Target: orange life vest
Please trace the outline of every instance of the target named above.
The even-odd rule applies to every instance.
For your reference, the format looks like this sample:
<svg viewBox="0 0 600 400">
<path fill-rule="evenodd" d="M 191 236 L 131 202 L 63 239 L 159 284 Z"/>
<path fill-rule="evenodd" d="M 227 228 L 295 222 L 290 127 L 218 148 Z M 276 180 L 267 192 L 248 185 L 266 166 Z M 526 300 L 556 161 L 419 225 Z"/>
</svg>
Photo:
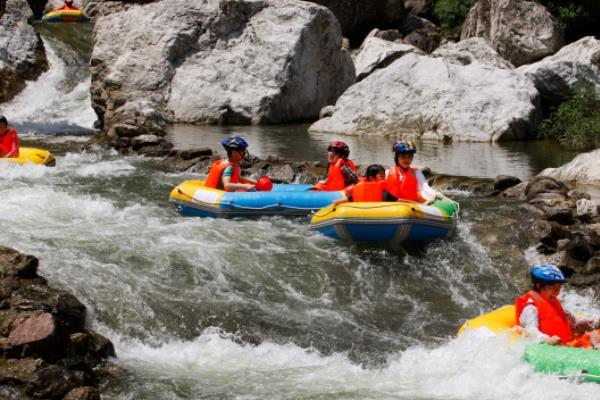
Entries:
<svg viewBox="0 0 600 400">
<path fill-rule="evenodd" d="M 362 181 L 354 186 L 351 192 L 353 202 L 383 202 L 383 195 L 385 184 L 385 182 L 374 182 Z"/>
<path fill-rule="evenodd" d="M 240 178 L 240 170 L 239 166 L 232 162 L 224 160 L 217 160 L 212 164 L 208 175 L 203 186 L 220 189 L 224 189 L 222 181 L 222 175 L 225 169 L 230 166 L 233 166 L 233 174 L 230 180 L 230 183 L 238 183 Z"/>
<path fill-rule="evenodd" d="M 397 166 L 389 173 L 389 174 L 386 180 L 388 192 L 399 200 L 406 200 L 418 202 L 422 202 L 422 199 L 419 194 L 417 178 L 415 169 L 409 167 L 406 171 Z"/>
<path fill-rule="evenodd" d="M 558 299 L 553 303 L 551 303 L 539 293 L 534 291 L 530 291 L 515 300 L 516 316 L 517 323 L 522 312 L 531 299 L 538 312 L 539 326 L 539 330 L 543 333 L 549 336 L 557 336 L 565 343 L 571 342 L 572 337 L 569 319 Z"/>
<path fill-rule="evenodd" d="M 4 134 L 0 134 L 0 157 L 19 157 L 19 148 L 17 132 L 13 129 L 7 128 Z"/>
<path fill-rule="evenodd" d="M 334 163 L 330 163 L 328 170 L 328 175 L 326 180 L 324 184 L 316 184 L 314 188 L 318 190 L 327 191 L 337 191 L 344 190 L 346 186 L 345 180 L 342 171 L 342 166 L 347 165 L 356 173 L 356 168 L 352 160 L 347 160 L 340 158 Z"/>
</svg>

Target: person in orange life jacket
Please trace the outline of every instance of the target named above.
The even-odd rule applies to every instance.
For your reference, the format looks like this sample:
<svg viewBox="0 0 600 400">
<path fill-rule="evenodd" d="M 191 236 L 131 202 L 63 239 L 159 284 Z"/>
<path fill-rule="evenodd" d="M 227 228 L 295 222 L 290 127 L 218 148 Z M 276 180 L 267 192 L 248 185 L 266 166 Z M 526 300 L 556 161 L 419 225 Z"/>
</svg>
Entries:
<svg viewBox="0 0 600 400">
<path fill-rule="evenodd" d="M 241 177 L 240 170 L 240 164 L 246 155 L 248 144 L 243 138 L 237 137 L 232 137 L 226 139 L 221 142 L 227 153 L 227 160 L 221 159 L 214 162 L 211 166 L 209 173 L 205 182 L 205 187 L 212 187 L 230 192 L 239 191 L 255 191 L 256 181 L 248 178 Z"/>
<path fill-rule="evenodd" d="M 8 127 L 8 123 L 6 118 L 4 116 L 0 116 L 0 158 L 4 158 L 19 157 L 19 146 L 17 132 L 13 129 Z"/>
<path fill-rule="evenodd" d="M 395 167 L 388 171 L 386 181 L 388 193 L 399 201 L 406 200 L 428 204 L 443 196 L 431 188 L 428 184 L 423 174 L 417 169 L 411 167 L 414 156 L 417 150 L 415 145 L 411 142 L 407 141 L 399 141 L 393 145 Z"/>
<path fill-rule="evenodd" d="M 343 190 L 348 186 L 358 183 L 359 179 L 356 168 L 352 160 L 348 159 L 350 152 L 349 147 L 344 142 L 338 141 L 333 141 L 328 147 L 328 162 L 329 160 L 328 174 L 326 180 L 322 180 L 313 186 L 313 190 L 328 191 L 338 191 Z"/>
<path fill-rule="evenodd" d="M 386 201 L 388 194 L 385 188 L 385 170 L 383 166 L 376 164 L 368 166 L 364 179 L 363 177 L 358 184 L 350 186 L 345 189 L 346 197 L 342 199 L 337 200 L 332 204 L 336 205 L 347 202 L 381 202 Z"/>
<path fill-rule="evenodd" d="M 75 11 L 80 9 L 78 7 L 74 5 L 74 1 L 72 0 L 65 0 L 63 5 L 62 7 L 57 9 L 57 11 L 66 10 L 73 10 Z"/>
<path fill-rule="evenodd" d="M 549 344 L 568 344 L 576 337 L 576 333 L 596 328 L 600 325 L 599 320 L 580 319 L 564 309 L 558 299 L 562 283 L 566 282 L 566 278 L 560 269 L 550 264 L 542 264 L 531 268 L 530 272 L 533 285 L 533 289 L 516 299 L 515 304 L 517 322 L 520 327 L 525 328 L 526 332 Z"/>
</svg>

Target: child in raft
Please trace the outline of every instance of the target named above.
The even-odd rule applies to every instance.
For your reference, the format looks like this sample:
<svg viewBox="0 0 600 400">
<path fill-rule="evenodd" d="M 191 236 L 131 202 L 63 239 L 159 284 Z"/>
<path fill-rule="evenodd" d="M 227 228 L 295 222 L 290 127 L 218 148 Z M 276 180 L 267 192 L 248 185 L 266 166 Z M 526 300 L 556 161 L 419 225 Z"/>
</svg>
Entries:
<svg viewBox="0 0 600 400">
<path fill-rule="evenodd" d="M 385 173 L 384 167 L 378 164 L 373 164 L 368 167 L 364 178 L 356 185 L 350 186 L 345 189 L 346 197 L 342 199 L 337 200 L 332 204 L 336 205 L 347 202 L 377 202 L 388 201 L 389 196 L 386 190 Z"/>
<path fill-rule="evenodd" d="M 410 201 L 429 204 L 438 199 L 443 198 L 443 195 L 430 187 L 421 171 L 411 167 L 414 156 L 417 150 L 415 145 L 409 141 L 399 141 L 393 145 L 395 167 L 388 171 L 386 181 L 386 187 L 389 194 L 399 201 Z"/>
<path fill-rule="evenodd" d="M 221 143 L 227 153 L 227 160 L 223 159 L 219 159 L 212 164 L 208 175 L 203 186 L 224 190 L 229 192 L 244 191 L 252 191 L 256 190 L 256 181 L 241 176 L 240 164 L 244 159 L 247 153 L 248 144 L 242 137 L 233 137 L 223 140 Z"/>
<path fill-rule="evenodd" d="M 548 344 L 600 349 L 600 336 L 597 329 L 600 325 L 600 319 L 588 319 L 578 317 L 564 309 L 558 298 L 561 290 L 561 285 L 567 281 L 562 271 L 553 264 L 542 264 L 531 268 L 530 275 L 533 286 L 531 290 L 516 299 L 515 304 L 517 325 L 522 328 L 522 333 Z"/>
</svg>

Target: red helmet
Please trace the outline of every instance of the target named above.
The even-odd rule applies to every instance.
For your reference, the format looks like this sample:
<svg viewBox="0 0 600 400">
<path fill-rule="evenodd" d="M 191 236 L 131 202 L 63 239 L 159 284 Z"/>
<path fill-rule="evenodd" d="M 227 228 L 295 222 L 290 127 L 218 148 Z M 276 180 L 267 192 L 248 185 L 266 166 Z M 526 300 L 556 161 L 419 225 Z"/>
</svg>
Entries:
<svg viewBox="0 0 600 400">
<path fill-rule="evenodd" d="M 349 157 L 350 151 L 350 150 L 347 144 L 341 141 L 334 141 L 330 143 L 327 150 L 335 153 L 345 158 Z"/>
<path fill-rule="evenodd" d="M 268 176 L 264 176 L 257 181 L 256 186 L 256 190 L 259 191 L 271 191 L 273 187 L 273 184 L 271 180 Z"/>
</svg>

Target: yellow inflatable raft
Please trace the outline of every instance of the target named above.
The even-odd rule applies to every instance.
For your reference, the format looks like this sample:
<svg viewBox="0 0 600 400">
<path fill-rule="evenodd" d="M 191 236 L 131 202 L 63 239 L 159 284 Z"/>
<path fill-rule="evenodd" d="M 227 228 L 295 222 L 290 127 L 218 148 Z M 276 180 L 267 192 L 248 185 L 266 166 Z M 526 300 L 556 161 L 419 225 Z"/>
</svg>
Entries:
<svg viewBox="0 0 600 400">
<path fill-rule="evenodd" d="M 21 147 L 19 150 L 19 156 L 17 157 L 1 159 L 4 162 L 10 162 L 16 164 L 22 165 L 27 164 L 35 164 L 49 166 L 55 166 L 56 161 L 53 155 L 49 151 L 41 149 Z"/>
<path fill-rule="evenodd" d="M 458 213 L 458 203 L 450 200 L 439 200 L 429 205 L 407 201 L 389 202 L 349 202 L 335 206 L 331 205 L 315 213 L 311 220 L 309 228 L 318 231 L 327 236 L 340 240 L 361 243 L 386 243 L 395 248 L 404 242 L 423 243 L 448 237 L 454 230 Z"/>
<path fill-rule="evenodd" d="M 83 14 L 83 12 L 79 10 L 54 10 L 56 11 L 51 11 L 44 15 L 42 21 L 54 23 L 61 22 L 75 23 L 80 22 L 85 22 L 89 21 L 89 18 Z"/>
<path fill-rule="evenodd" d="M 458 335 L 462 334 L 467 329 L 477 329 L 485 327 L 497 334 L 503 331 L 513 328 L 516 324 L 516 313 L 514 305 L 507 305 L 491 312 L 479 316 L 465 322 L 459 330 Z"/>
</svg>

